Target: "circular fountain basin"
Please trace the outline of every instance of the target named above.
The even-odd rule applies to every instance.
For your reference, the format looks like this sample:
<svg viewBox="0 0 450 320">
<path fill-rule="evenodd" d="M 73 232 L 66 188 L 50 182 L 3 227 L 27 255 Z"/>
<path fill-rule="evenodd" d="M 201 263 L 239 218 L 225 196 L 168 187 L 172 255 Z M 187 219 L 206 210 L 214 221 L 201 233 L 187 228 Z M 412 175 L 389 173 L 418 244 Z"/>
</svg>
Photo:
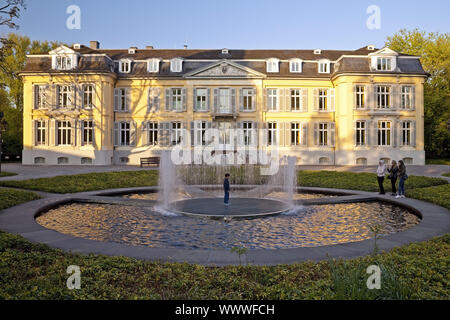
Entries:
<svg viewBox="0 0 450 320">
<path fill-rule="evenodd" d="M 179 214 L 192 216 L 215 217 L 222 217 L 245 218 L 257 217 L 274 215 L 284 213 L 290 211 L 293 207 L 289 204 L 285 202 L 273 199 L 255 198 L 236 198 L 230 199 L 230 205 L 224 205 L 223 198 L 196 198 L 192 199 L 186 199 L 173 202 L 170 206 L 169 210 Z"/>
</svg>

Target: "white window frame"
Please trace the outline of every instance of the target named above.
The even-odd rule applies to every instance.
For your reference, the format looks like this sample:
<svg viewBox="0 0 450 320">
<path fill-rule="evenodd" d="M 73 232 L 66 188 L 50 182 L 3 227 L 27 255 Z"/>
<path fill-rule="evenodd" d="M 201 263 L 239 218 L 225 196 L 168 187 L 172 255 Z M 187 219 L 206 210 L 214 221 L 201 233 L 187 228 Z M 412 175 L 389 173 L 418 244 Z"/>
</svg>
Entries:
<svg viewBox="0 0 450 320">
<path fill-rule="evenodd" d="M 299 122 L 291 122 L 290 127 L 290 135 L 291 139 L 290 144 L 294 146 L 298 146 L 303 144 L 303 140 L 302 142 L 303 136 L 303 131 L 302 133 L 303 127 L 303 123 Z"/>
<path fill-rule="evenodd" d="M 46 143 L 46 129 L 47 131 L 46 121 L 44 120 L 35 120 L 35 145 L 45 145 Z"/>
<path fill-rule="evenodd" d="M 363 85 L 355 85 L 355 108 L 358 109 L 365 109 L 366 107 L 366 94 L 367 96 L 366 87 Z"/>
<path fill-rule="evenodd" d="M 93 145 L 94 137 L 94 124 L 93 120 L 89 119 L 90 120 L 82 120 L 82 128 L 83 132 L 82 133 L 82 144 L 85 145 Z"/>
<path fill-rule="evenodd" d="M 253 121 L 244 121 L 242 122 L 243 136 L 243 141 L 245 146 L 248 146 L 252 144 L 252 130 L 254 129 L 253 126 Z"/>
<path fill-rule="evenodd" d="M 56 140 L 58 146 L 67 146 L 72 145 L 72 130 L 73 130 L 71 121 L 67 120 L 58 120 L 56 123 L 57 127 L 56 129 L 57 133 Z"/>
<path fill-rule="evenodd" d="M 391 108 L 392 102 L 392 89 L 390 85 L 376 85 L 375 88 L 376 104 L 376 108 L 379 109 L 387 109 Z"/>
<path fill-rule="evenodd" d="M 119 122 L 119 145 L 122 146 L 130 146 L 131 144 L 131 122 L 129 121 L 123 121 Z"/>
<path fill-rule="evenodd" d="M 291 59 L 289 62 L 289 69 L 291 73 L 302 73 L 302 66 L 303 60 L 299 59 Z"/>
<path fill-rule="evenodd" d="M 318 61 L 318 73 L 325 74 L 331 73 L 330 72 L 330 61 L 328 60 L 322 60 Z"/>
<path fill-rule="evenodd" d="M 83 109 L 91 109 L 93 108 L 94 94 L 94 85 L 92 84 L 87 83 L 82 85 L 82 103 Z"/>
<path fill-rule="evenodd" d="M 277 145 L 278 143 L 278 123 L 276 122 L 268 122 L 267 125 L 267 145 Z"/>
<path fill-rule="evenodd" d="M 279 71 L 279 59 L 275 58 L 271 58 L 266 61 L 266 72 L 269 73 L 278 73 Z"/>
<path fill-rule="evenodd" d="M 58 108 L 69 108 L 74 106 L 74 93 L 73 86 L 71 85 L 58 85 Z"/>
<path fill-rule="evenodd" d="M 173 145 L 177 145 L 181 143 L 182 141 L 182 122 L 178 121 L 173 121 L 170 126 L 171 130 L 171 144 Z"/>
<path fill-rule="evenodd" d="M 377 123 L 377 145 L 386 147 L 387 146 L 391 146 L 392 144 L 392 130 L 393 130 L 392 126 L 392 122 L 388 120 L 379 120 Z"/>
<path fill-rule="evenodd" d="M 243 88 L 242 91 L 242 96 L 243 94 L 242 101 L 242 110 L 245 111 L 252 111 L 254 110 L 253 106 L 254 106 L 255 93 L 253 88 Z"/>
<path fill-rule="evenodd" d="M 322 88 L 318 88 L 318 108 L 319 112 L 325 112 L 329 111 L 328 91 L 328 89 Z"/>
<path fill-rule="evenodd" d="M 404 85 L 402 86 L 401 87 L 401 108 L 403 109 L 407 109 L 412 110 L 413 108 L 413 86 L 411 85 Z"/>
<path fill-rule="evenodd" d="M 199 120 L 197 121 L 193 121 L 192 125 L 194 126 L 193 131 L 193 133 L 194 137 L 191 137 L 191 140 L 195 138 L 194 145 L 206 145 L 206 131 L 208 128 L 208 122 L 206 121 Z M 201 139 L 200 140 L 200 141 L 197 140 Z M 201 142 L 200 143 L 200 144 L 197 143 Z"/>
<path fill-rule="evenodd" d="M 393 65 L 393 57 L 376 57 L 376 70 L 379 71 L 392 71 Z"/>
<path fill-rule="evenodd" d="M 170 103 L 170 107 L 172 111 L 179 112 L 183 111 L 183 88 L 170 88 L 171 92 L 171 96 L 170 94 L 171 99 Z"/>
<path fill-rule="evenodd" d="M 131 65 L 132 61 L 129 59 L 121 59 L 123 60 L 119 60 L 119 72 L 122 73 L 130 73 L 131 71 Z"/>
<path fill-rule="evenodd" d="M 267 91 L 267 95 L 268 103 L 267 107 L 268 111 L 278 111 L 279 107 L 279 98 L 278 91 L 280 91 L 276 88 L 268 88 Z"/>
<path fill-rule="evenodd" d="M 55 65 L 57 70 L 69 70 L 73 69 L 74 65 L 74 60 L 73 62 L 74 56 L 75 55 L 58 55 L 55 57 L 56 61 Z"/>
<path fill-rule="evenodd" d="M 412 125 L 411 121 L 402 121 L 401 124 L 401 141 L 403 146 L 411 146 L 412 144 Z"/>
<path fill-rule="evenodd" d="M 319 122 L 318 125 L 318 145 L 321 146 L 327 146 L 328 144 L 328 135 L 330 134 L 329 131 L 329 124 L 326 122 Z"/>
<path fill-rule="evenodd" d="M 147 71 L 150 73 L 158 73 L 159 71 L 160 59 L 154 58 L 153 59 L 149 59 L 147 62 Z"/>
<path fill-rule="evenodd" d="M 302 89 L 298 88 L 291 88 L 293 89 L 289 89 L 290 97 L 290 110 L 293 111 L 303 111 L 302 100 Z"/>
<path fill-rule="evenodd" d="M 158 143 L 158 131 L 159 129 L 158 122 L 154 121 L 150 121 L 148 122 L 147 123 L 146 129 L 147 131 L 147 145 L 157 145 Z"/>
<path fill-rule="evenodd" d="M 232 104 L 231 100 L 232 98 L 231 89 L 229 88 L 219 88 L 218 91 L 217 103 L 218 103 L 217 109 L 218 113 L 223 114 L 231 114 L 232 112 Z"/>
<path fill-rule="evenodd" d="M 364 120 L 359 120 L 355 121 L 355 145 L 358 146 L 363 146 L 367 145 L 367 122 Z"/>
<path fill-rule="evenodd" d="M 206 88 L 196 88 L 195 93 L 196 93 L 195 104 L 195 111 L 207 111 L 208 109 L 208 89 Z"/>
<path fill-rule="evenodd" d="M 182 72 L 182 68 L 183 60 L 180 58 L 175 58 L 170 60 L 170 71 L 175 73 Z"/>
</svg>

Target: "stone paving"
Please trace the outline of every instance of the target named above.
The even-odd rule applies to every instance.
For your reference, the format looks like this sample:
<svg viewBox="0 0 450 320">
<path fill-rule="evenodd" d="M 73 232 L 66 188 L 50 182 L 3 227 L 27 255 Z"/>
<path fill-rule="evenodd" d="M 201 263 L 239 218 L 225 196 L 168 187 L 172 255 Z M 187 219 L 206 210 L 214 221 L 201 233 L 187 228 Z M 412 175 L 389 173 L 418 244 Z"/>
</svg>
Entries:
<svg viewBox="0 0 450 320">
<path fill-rule="evenodd" d="M 161 248 L 155 248 L 89 240 L 63 234 L 44 228 L 35 221 L 35 217 L 41 213 L 60 205 L 83 199 L 91 201 L 106 201 L 110 198 L 104 196 L 115 194 L 156 191 L 158 187 L 148 187 L 144 188 L 128 188 L 59 195 L 48 194 L 46 198 L 29 202 L 3 210 L 0 214 L 0 227 L 7 232 L 20 235 L 33 242 L 49 244 L 49 246 L 71 252 L 88 254 L 92 253 L 116 256 L 126 256 L 134 258 L 157 261 L 196 263 L 211 266 L 236 265 L 240 263 L 258 265 L 272 265 L 297 262 L 309 260 L 317 261 L 332 258 L 352 258 L 372 254 L 374 247 L 374 239 L 357 242 L 326 246 L 271 250 L 267 249 L 249 250 L 240 257 L 229 250 L 204 250 Z M 350 190 L 315 188 L 302 187 L 297 190 L 308 192 L 322 192 L 342 195 L 337 197 L 304 200 L 303 204 L 324 203 L 345 203 L 357 201 L 385 201 L 405 207 L 423 219 L 419 224 L 405 231 L 389 235 L 381 236 L 377 242 L 379 249 L 384 251 L 413 242 L 424 241 L 448 233 L 450 229 L 450 210 L 425 202 L 409 198 L 397 199 L 387 195 L 379 195 L 375 193 Z M 143 201 L 133 199 L 119 201 Z"/>
</svg>

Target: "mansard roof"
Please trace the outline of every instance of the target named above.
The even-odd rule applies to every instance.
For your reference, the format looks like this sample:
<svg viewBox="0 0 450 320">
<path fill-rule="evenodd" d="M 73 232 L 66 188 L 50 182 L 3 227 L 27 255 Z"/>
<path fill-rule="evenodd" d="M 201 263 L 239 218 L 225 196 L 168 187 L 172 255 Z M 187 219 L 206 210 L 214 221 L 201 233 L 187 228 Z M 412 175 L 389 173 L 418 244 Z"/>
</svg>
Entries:
<svg viewBox="0 0 450 320">
<path fill-rule="evenodd" d="M 329 78 L 341 73 L 372 73 L 370 66 L 370 56 L 380 54 L 392 53 L 397 55 L 397 65 L 400 71 L 391 73 L 401 73 L 427 75 L 421 65 L 418 57 L 395 52 L 388 48 L 369 50 L 367 46 L 354 50 L 321 50 L 319 54 L 315 54 L 313 50 L 273 50 L 253 49 L 249 50 L 235 49 L 230 49 L 224 54 L 221 49 L 136 49 L 134 54 L 129 53 L 128 49 L 95 49 L 82 45 L 78 49 L 65 47 L 58 48 L 50 52 L 55 55 L 60 50 L 72 50 L 78 54 L 79 58 L 77 68 L 69 71 L 57 71 L 51 69 L 51 59 L 50 53 L 35 55 L 29 55 L 22 73 L 50 72 L 54 73 L 69 72 L 106 72 L 122 77 L 184 77 L 189 76 L 198 70 L 202 70 L 221 61 L 227 61 L 256 74 L 261 74 L 268 78 Z M 130 73 L 119 75 L 117 61 L 122 59 L 129 59 L 133 61 Z M 279 73 L 266 73 L 266 61 L 274 57 L 280 60 Z M 290 73 L 288 61 L 295 58 L 303 60 L 302 73 Z M 161 64 L 157 74 L 147 72 L 147 59 L 158 58 Z M 170 61 L 174 58 L 181 58 L 183 62 L 183 71 L 174 73 L 170 71 Z M 329 74 L 318 73 L 317 62 L 326 59 L 331 61 Z"/>
</svg>

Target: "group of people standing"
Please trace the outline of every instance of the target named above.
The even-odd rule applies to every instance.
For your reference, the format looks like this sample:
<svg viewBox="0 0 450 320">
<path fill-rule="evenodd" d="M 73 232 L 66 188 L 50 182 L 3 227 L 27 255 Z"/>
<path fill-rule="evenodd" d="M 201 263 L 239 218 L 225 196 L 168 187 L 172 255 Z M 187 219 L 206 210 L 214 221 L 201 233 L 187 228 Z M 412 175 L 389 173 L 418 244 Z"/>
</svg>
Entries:
<svg viewBox="0 0 450 320">
<path fill-rule="evenodd" d="M 385 194 L 385 192 L 383 184 L 386 173 L 389 173 L 388 177 L 391 181 L 392 191 L 391 195 L 397 198 L 405 198 L 405 194 L 404 185 L 405 181 L 408 177 L 406 173 L 406 167 L 403 160 L 399 160 L 398 163 L 393 159 L 390 167 L 386 166 L 384 160 L 380 160 L 378 167 L 376 172 L 379 186 L 380 194 Z M 397 179 L 399 179 L 398 192 L 396 186 Z"/>
</svg>

